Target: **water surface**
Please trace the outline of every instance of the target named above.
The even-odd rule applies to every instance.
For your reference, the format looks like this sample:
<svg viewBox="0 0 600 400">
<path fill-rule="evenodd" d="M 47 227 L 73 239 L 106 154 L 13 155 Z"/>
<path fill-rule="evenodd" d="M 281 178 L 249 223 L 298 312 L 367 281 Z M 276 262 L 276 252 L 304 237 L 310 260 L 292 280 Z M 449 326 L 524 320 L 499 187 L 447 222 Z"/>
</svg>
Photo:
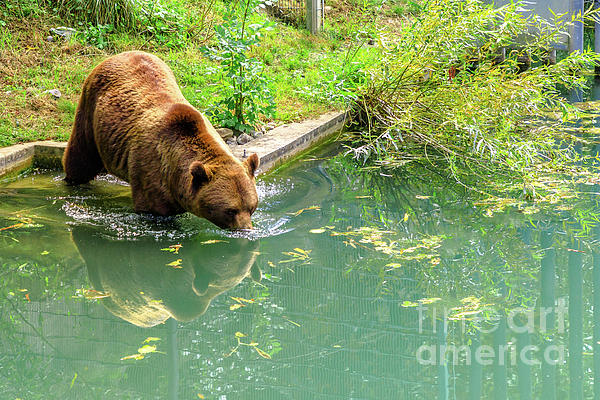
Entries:
<svg viewBox="0 0 600 400">
<path fill-rule="evenodd" d="M 188 214 L 175 218 L 155 218 L 134 213 L 127 184 L 106 176 L 76 189 L 65 186 L 58 171 L 33 171 L 0 185 L 0 388 L 1 398 L 122 399 L 322 399 L 366 399 L 591 398 L 600 394 L 593 384 L 599 369 L 600 311 L 600 268 L 597 183 L 581 184 L 581 195 L 559 205 L 512 207 L 500 210 L 474 205 L 476 195 L 427 163 L 410 162 L 400 170 L 359 169 L 332 144 L 257 182 L 261 201 L 254 218 L 257 229 L 252 235 L 231 234 Z M 583 152 L 596 152 L 595 144 L 582 147 Z"/>
</svg>

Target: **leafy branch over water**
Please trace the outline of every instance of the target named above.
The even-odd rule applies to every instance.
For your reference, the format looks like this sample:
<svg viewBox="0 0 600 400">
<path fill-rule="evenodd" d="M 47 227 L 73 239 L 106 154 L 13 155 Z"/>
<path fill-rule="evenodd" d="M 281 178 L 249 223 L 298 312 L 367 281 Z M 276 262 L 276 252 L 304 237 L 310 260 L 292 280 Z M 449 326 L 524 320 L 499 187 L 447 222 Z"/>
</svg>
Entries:
<svg viewBox="0 0 600 400">
<path fill-rule="evenodd" d="M 525 17 L 516 5 L 509 5 L 496 9 L 478 0 L 431 0 L 426 3 L 426 10 L 402 27 L 398 42 L 386 43 L 381 39 L 382 62 L 365 72 L 366 79 L 356 90 L 354 105 L 358 122 L 367 128 L 356 139 L 351 149 L 357 158 L 375 160 L 385 166 L 403 166 L 408 143 L 409 152 L 441 156 L 449 163 L 450 173 L 461 183 L 464 177 L 475 174 L 488 181 L 500 174 L 523 182 L 538 169 L 551 170 L 558 163 L 568 163 L 578 159 L 569 142 L 574 138 L 561 129 L 577 110 L 561 95 L 561 89 L 578 90 L 584 88 L 586 79 L 578 71 L 591 68 L 598 59 L 593 52 L 574 53 L 551 65 L 546 61 L 553 42 L 559 42 L 569 22 L 552 26 L 535 17 Z M 506 52 L 506 59 L 499 63 L 498 55 L 504 48 Z M 531 68 L 524 70 L 523 59 L 531 59 Z M 549 109 L 556 111 L 551 120 L 547 118 Z M 587 13 L 582 18 L 590 18 L 593 14 Z"/>
</svg>

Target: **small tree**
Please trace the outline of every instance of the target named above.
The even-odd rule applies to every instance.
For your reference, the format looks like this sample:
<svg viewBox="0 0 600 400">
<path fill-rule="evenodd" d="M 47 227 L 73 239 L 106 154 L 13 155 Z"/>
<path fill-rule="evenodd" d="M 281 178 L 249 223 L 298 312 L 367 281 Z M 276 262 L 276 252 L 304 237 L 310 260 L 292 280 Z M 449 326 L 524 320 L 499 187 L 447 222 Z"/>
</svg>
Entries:
<svg viewBox="0 0 600 400">
<path fill-rule="evenodd" d="M 225 96 L 210 112 L 222 125 L 236 130 L 240 132 L 246 132 L 253 129 L 261 114 L 271 118 L 274 113 L 274 101 L 263 73 L 264 65 L 258 60 L 249 56 L 251 48 L 259 45 L 263 32 L 272 28 L 273 23 L 265 19 L 257 23 L 250 23 L 250 19 L 256 12 L 259 7 L 264 7 L 264 3 L 259 0 L 244 0 L 241 4 L 235 2 L 229 6 L 224 23 L 215 27 L 217 43 L 211 47 L 204 46 L 201 51 L 212 60 L 219 62 L 225 89 Z"/>
</svg>

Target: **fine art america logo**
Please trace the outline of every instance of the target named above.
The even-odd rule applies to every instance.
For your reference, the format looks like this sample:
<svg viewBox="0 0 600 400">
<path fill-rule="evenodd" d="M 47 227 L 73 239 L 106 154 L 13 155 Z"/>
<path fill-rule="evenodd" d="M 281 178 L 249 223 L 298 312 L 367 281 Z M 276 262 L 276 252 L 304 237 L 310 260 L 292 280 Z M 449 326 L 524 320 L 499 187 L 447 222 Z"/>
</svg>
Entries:
<svg viewBox="0 0 600 400">
<path fill-rule="evenodd" d="M 485 366 L 492 365 L 515 365 L 519 363 L 532 366 L 544 363 L 551 365 L 555 365 L 563 363 L 565 359 L 565 346 L 560 344 L 546 343 L 541 346 L 530 344 L 518 347 L 515 343 L 514 337 L 523 334 L 533 334 L 537 332 L 541 336 L 545 336 L 551 333 L 565 333 L 565 317 L 566 309 L 564 300 L 558 300 L 556 307 L 545 307 L 513 310 L 501 318 L 493 321 L 486 320 L 488 326 L 477 323 L 485 320 L 476 316 L 469 320 L 479 326 L 478 331 L 484 334 L 493 333 L 502 326 L 506 333 L 506 338 L 513 338 L 506 343 L 492 346 L 484 344 L 473 345 L 431 344 L 423 344 L 417 349 L 416 358 L 421 365 L 457 365 L 461 364 L 468 365 L 475 363 Z M 416 308 L 419 314 L 419 333 L 432 333 L 439 334 L 447 331 L 448 321 L 454 319 L 450 317 L 450 310 L 446 308 L 429 307 L 419 303 Z M 466 320 L 461 318 L 461 334 L 466 332 Z M 426 320 L 426 313 L 431 316 L 429 324 Z"/>
</svg>

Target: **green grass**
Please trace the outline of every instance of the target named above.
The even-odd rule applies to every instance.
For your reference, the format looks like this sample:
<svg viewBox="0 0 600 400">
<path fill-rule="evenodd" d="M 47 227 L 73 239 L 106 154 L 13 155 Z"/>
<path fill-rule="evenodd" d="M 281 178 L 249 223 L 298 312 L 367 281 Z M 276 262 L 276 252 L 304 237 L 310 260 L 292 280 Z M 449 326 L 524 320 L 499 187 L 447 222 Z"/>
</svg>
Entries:
<svg viewBox="0 0 600 400">
<path fill-rule="evenodd" d="M 177 14 L 183 28 L 164 32 L 150 31 L 145 27 L 130 29 L 125 26 L 107 31 L 104 38 L 106 43 L 101 47 L 86 29 L 86 21 L 70 15 L 61 14 L 44 5 L 51 0 L 10 0 L 0 5 L 0 92 L 0 146 L 36 140 L 68 140 L 74 114 L 82 84 L 93 67 L 112 54 L 135 49 L 151 52 L 164 59 L 172 69 L 184 95 L 198 110 L 205 111 L 220 100 L 222 79 L 214 63 L 203 56 L 199 50 L 202 45 L 210 45 L 214 25 L 220 23 L 225 5 L 221 0 L 216 1 L 208 13 L 199 2 L 188 0 L 162 0 L 164 10 Z M 349 64 L 364 66 L 377 61 L 378 50 L 362 49 L 350 60 L 347 53 L 355 48 L 357 32 L 376 31 L 377 20 L 372 18 L 369 23 L 362 11 L 350 22 L 342 12 L 353 5 L 332 2 L 334 9 L 327 20 L 326 32 L 318 36 L 310 35 L 305 29 L 288 26 L 280 22 L 262 40 L 260 46 L 254 48 L 253 55 L 265 64 L 264 74 L 275 97 L 276 114 L 271 120 L 263 118 L 259 125 L 288 123 L 315 117 L 325 112 L 345 108 L 343 97 L 333 95 Z M 69 41 L 55 40 L 51 42 L 46 40 L 52 27 L 73 26 L 81 33 Z M 63 96 L 58 101 L 44 91 L 57 88 Z M 155 20 L 154 26 L 161 26 Z"/>
</svg>

